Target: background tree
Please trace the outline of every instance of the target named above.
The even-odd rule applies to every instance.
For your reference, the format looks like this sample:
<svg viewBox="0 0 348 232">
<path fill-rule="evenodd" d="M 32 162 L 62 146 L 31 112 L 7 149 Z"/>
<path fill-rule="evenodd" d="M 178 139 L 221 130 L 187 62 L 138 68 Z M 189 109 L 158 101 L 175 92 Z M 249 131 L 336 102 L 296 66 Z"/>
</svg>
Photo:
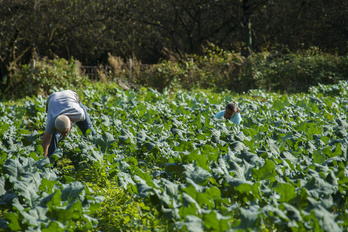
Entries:
<svg viewBox="0 0 348 232">
<path fill-rule="evenodd" d="M 10 71 L 24 64 L 28 64 L 33 55 L 50 58 L 59 57 L 68 59 L 72 57 L 80 61 L 85 65 L 96 65 L 106 63 L 109 53 L 124 59 L 136 58 L 143 63 L 155 63 L 169 58 L 169 54 L 180 59 L 189 54 L 201 54 L 207 44 L 212 43 L 226 50 L 233 50 L 237 52 L 252 51 L 271 50 L 275 48 L 280 51 L 285 47 L 290 50 L 294 51 L 316 46 L 325 51 L 340 54 L 347 54 L 348 29 L 346 23 L 348 19 L 348 2 L 344 0 L 333 0 L 329 2 L 322 0 L 295 0 L 281 1 L 259 0 L 194 0 L 190 1 L 180 0 L 133 0 L 129 1 L 109 0 L 52 0 L 40 1 L 0 0 L 0 87 L 5 89 Z"/>
</svg>

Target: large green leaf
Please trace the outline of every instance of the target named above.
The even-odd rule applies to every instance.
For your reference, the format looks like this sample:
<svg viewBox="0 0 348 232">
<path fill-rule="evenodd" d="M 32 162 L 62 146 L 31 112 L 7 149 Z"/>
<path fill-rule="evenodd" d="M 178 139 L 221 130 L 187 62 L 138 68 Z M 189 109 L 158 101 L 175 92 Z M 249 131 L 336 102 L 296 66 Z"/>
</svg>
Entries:
<svg viewBox="0 0 348 232">
<path fill-rule="evenodd" d="M 222 216 L 222 215 L 215 211 L 210 211 L 209 213 L 205 214 L 204 213 L 203 219 L 204 225 L 207 230 L 222 231 L 220 232 L 226 231 L 230 228 L 228 221 L 231 218 Z"/>
<path fill-rule="evenodd" d="M 20 215 L 16 213 L 10 212 L 6 214 L 5 217 L 6 220 L 9 221 L 8 226 L 9 229 L 13 231 L 21 231 L 22 227 L 21 229 L 20 222 Z"/>
<path fill-rule="evenodd" d="M 195 183 L 202 184 L 208 180 L 208 178 L 212 176 L 210 172 L 205 170 L 201 167 L 199 166 L 197 166 L 192 170 L 187 169 L 183 174 L 188 178 L 192 179 Z"/>
<path fill-rule="evenodd" d="M 237 227 L 244 230 L 260 228 L 258 227 L 261 226 L 257 224 L 260 212 L 258 206 L 254 205 L 255 206 L 251 206 L 248 208 L 240 208 L 241 221 L 239 227 Z"/>
<path fill-rule="evenodd" d="M 48 226 L 42 229 L 42 232 L 49 232 L 54 231 L 61 232 L 65 231 L 65 227 L 62 223 L 55 221 L 51 221 Z"/>
<path fill-rule="evenodd" d="M 258 180 L 267 179 L 273 182 L 274 181 L 275 181 L 276 172 L 275 168 L 276 168 L 275 164 L 271 161 L 270 160 L 266 160 L 264 166 L 259 168 L 260 169 L 254 169 L 252 173 L 253 173 L 253 177 L 257 179 Z"/>
<path fill-rule="evenodd" d="M 279 201 L 287 203 L 288 202 L 296 197 L 296 191 L 294 186 L 288 183 L 279 183 L 275 186 L 274 190 L 279 194 L 280 194 L 280 198 Z"/>
<path fill-rule="evenodd" d="M 191 215 L 187 215 L 185 218 L 185 221 L 179 221 L 175 222 L 176 225 L 178 229 L 193 232 L 202 232 L 204 231 L 203 220 L 200 218 L 196 216 Z"/>
</svg>

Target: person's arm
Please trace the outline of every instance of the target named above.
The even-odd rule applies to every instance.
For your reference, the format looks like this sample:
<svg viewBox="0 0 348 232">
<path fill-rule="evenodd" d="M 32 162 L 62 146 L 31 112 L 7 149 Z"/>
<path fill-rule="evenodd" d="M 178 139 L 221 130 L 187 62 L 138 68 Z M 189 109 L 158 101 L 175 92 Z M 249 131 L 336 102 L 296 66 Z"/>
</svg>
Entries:
<svg viewBox="0 0 348 232">
<path fill-rule="evenodd" d="M 49 133 L 45 131 L 44 134 L 43 138 L 42 145 L 44 152 L 44 157 L 47 157 L 48 151 L 48 149 L 50 145 L 52 137 L 52 134 L 49 134 Z"/>
<path fill-rule="evenodd" d="M 224 114 L 224 111 L 221 111 L 217 113 L 214 117 L 214 118 L 219 119 L 219 118 L 223 118 Z"/>
<path fill-rule="evenodd" d="M 239 125 L 241 122 L 241 117 L 240 113 L 236 113 L 233 117 L 231 117 L 230 121 L 232 121 L 234 123 Z"/>
</svg>

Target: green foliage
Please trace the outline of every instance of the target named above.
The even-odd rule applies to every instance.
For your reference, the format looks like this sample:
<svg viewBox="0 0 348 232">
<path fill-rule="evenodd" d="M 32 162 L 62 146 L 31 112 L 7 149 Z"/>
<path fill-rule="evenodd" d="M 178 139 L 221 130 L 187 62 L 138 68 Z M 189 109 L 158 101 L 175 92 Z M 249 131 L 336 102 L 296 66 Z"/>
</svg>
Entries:
<svg viewBox="0 0 348 232">
<path fill-rule="evenodd" d="M 101 204 L 96 213 L 95 217 L 100 219 L 97 230 L 102 231 L 150 231 L 148 230 L 157 231 L 166 231 L 167 226 L 164 219 L 159 216 L 159 212 L 154 208 L 145 204 L 141 199 L 134 199 L 128 194 L 114 183 L 108 185 L 102 189 L 99 189 L 98 194 L 105 195 L 105 201 Z"/>
<path fill-rule="evenodd" d="M 324 53 L 315 48 L 307 50 L 303 52 L 295 53 L 281 54 L 277 55 L 272 52 L 266 52 L 254 53 L 251 57 L 246 58 L 237 53 L 225 51 L 216 46 L 212 45 L 205 49 L 203 55 L 193 55 L 191 58 L 187 57 L 179 62 L 164 62 L 160 64 L 152 66 L 144 71 L 141 77 L 137 79 L 137 84 L 157 89 L 161 91 L 166 88 L 173 89 L 182 89 L 191 90 L 197 88 L 207 89 L 228 90 L 237 93 L 247 92 L 251 89 L 264 89 L 268 91 L 294 93 L 307 92 L 310 87 L 320 84 L 336 84 L 340 80 L 348 80 L 348 56 L 337 56 Z"/>
<path fill-rule="evenodd" d="M 110 181 L 110 176 L 106 171 L 108 168 L 105 162 L 101 163 L 96 162 L 87 168 L 76 172 L 69 159 L 64 159 L 58 162 L 58 167 L 61 167 L 61 170 L 64 175 L 72 177 L 77 180 L 85 182 L 90 188 L 94 190 L 94 194 L 105 197 L 105 200 L 98 205 L 93 216 L 98 219 L 98 225 L 95 230 L 98 231 L 146 231 L 150 230 L 161 231 L 165 231 L 166 225 L 157 210 L 147 205 L 138 198 L 133 198 L 131 194 L 118 185 L 115 181 Z"/>
<path fill-rule="evenodd" d="M 333 0 L 332 4 L 327 4 L 321 0 L 312 0 L 311 4 L 301 1 L 260 1 L 252 2 L 252 8 L 246 2 L 234 1 L 218 1 L 202 2 L 184 1 L 180 4 L 173 4 L 169 1 L 156 0 L 127 2 L 119 5 L 117 1 L 107 1 L 100 0 L 86 1 L 82 0 L 66 1 L 48 0 L 39 2 L 1 1 L 0 14 L 0 89 L 3 89 L 1 84 L 13 67 L 22 64 L 29 63 L 35 51 L 42 57 L 61 57 L 67 59 L 72 56 L 81 61 L 86 65 L 105 64 L 108 53 L 126 60 L 135 57 L 143 63 L 154 63 L 164 59 L 173 60 L 184 57 L 184 54 L 202 54 L 207 43 L 217 44 L 225 50 L 241 51 L 246 46 L 252 46 L 253 51 L 260 51 L 271 46 L 287 47 L 293 51 L 316 46 L 333 53 L 347 54 L 346 3 L 342 0 Z M 207 69 L 201 75 L 215 75 Z M 253 45 L 250 39 L 251 31 L 253 35 Z M 246 21 L 239 22 L 244 17 Z M 98 20 L 88 20 L 90 18 Z"/>
<path fill-rule="evenodd" d="M 153 88 L 161 91 L 165 88 L 180 88 L 182 85 L 181 81 L 187 80 L 188 74 L 188 70 L 182 67 L 176 62 L 165 61 L 161 63 L 153 65 L 146 69 L 136 80 L 136 84 Z"/>
<path fill-rule="evenodd" d="M 303 92 L 307 92 L 310 87 L 320 84 L 333 84 L 338 83 L 339 80 L 348 80 L 347 71 L 348 56 L 338 56 L 324 53 L 315 48 L 313 48 L 302 52 L 294 53 L 289 52 L 287 55 L 273 55 L 268 52 L 259 53 L 253 55 L 253 72 L 258 88 L 265 89 L 272 91 L 277 91 L 293 93 Z"/>
<path fill-rule="evenodd" d="M 70 89 L 76 90 L 80 88 L 84 88 L 88 82 L 87 77 L 83 77 L 81 74 L 79 63 L 72 58 L 69 60 L 62 59 L 56 59 L 50 60 L 44 59 L 35 61 L 35 65 L 33 66 L 27 64 L 22 66 L 19 70 L 15 70 L 8 82 L 7 89 L 3 94 L 2 97 L 6 99 L 13 98 L 21 98 L 28 96 L 47 95 L 53 87 L 57 88 Z"/>
<path fill-rule="evenodd" d="M 133 67 L 133 76 L 128 80 L 129 84 L 140 88 L 145 87 L 155 89 L 161 92 L 166 91 L 205 89 L 214 89 L 214 91 L 228 91 L 241 94 L 253 89 L 262 89 L 275 92 L 294 93 L 308 92 L 310 87 L 320 84 L 336 84 L 341 80 L 348 80 L 348 56 L 336 56 L 321 52 L 315 48 L 301 52 L 278 55 L 266 51 L 254 54 L 247 59 L 238 53 L 226 51 L 210 44 L 204 51 L 203 55 L 193 55 L 176 62 L 172 61 L 165 61 L 158 64 L 142 66 L 138 64 Z M 30 65 L 24 65 L 11 76 L 7 88 L 2 94 L 3 99 L 18 98 L 40 94 L 44 96 L 48 95 L 52 88 L 61 89 L 72 89 L 78 91 L 91 83 L 86 76 L 82 76 L 78 62 L 71 58 L 68 62 L 64 59 L 44 60 L 36 61 L 35 69 L 31 70 Z M 113 88 L 119 88 L 118 84 L 112 83 L 94 83 L 97 89 L 103 86 L 111 93 Z M 115 72 L 111 74 L 117 77 L 128 78 L 124 69 Z"/>
<path fill-rule="evenodd" d="M 43 125 L 45 118 L 43 113 L 44 99 L 39 96 L 20 105 L 5 106 L 0 112 L 0 122 L 6 125 L 0 132 L 0 152 L 1 157 L 0 176 L 0 229 L 28 231 L 38 230 L 85 231 L 113 230 L 156 231 L 279 231 L 345 231 L 348 225 L 347 210 L 347 146 L 347 96 L 348 82 L 340 80 L 339 84 L 312 86 L 309 94 L 283 95 L 255 90 L 237 98 L 229 94 L 209 94 L 201 92 L 179 92 L 174 95 L 143 88 L 139 92 L 127 91 L 111 88 L 107 90 L 86 88 L 82 93 L 93 124 L 98 134 L 83 136 L 77 128 L 73 127 L 68 138 L 62 141 L 51 161 L 58 160 L 56 168 L 52 168 L 52 163 L 46 158 L 42 159 L 41 134 L 22 122 L 24 117 L 33 122 Z M 242 125 L 236 125 L 224 119 L 213 119 L 214 115 L 230 101 L 236 101 L 241 110 Z"/>
</svg>

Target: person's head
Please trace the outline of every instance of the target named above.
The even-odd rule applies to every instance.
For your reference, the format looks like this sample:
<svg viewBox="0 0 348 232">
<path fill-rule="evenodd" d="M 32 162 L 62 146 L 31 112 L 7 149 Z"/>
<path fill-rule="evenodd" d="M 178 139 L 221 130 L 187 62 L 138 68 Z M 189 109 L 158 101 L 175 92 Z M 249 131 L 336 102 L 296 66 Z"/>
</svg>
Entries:
<svg viewBox="0 0 348 232">
<path fill-rule="evenodd" d="M 59 133 L 63 136 L 67 136 L 71 129 L 72 123 L 70 119 L 65 115 L 59 115 L 55 120 L 55 126 Z"/>
<path fill-rule="evenodd" d="M 228 103 L 226 106 L 225 111 L 224 118 L 229 120 L 233 115 L 240 112 L 240 109 L 235 105 L 237 104 L 232 103 Z"/>
</svg>

